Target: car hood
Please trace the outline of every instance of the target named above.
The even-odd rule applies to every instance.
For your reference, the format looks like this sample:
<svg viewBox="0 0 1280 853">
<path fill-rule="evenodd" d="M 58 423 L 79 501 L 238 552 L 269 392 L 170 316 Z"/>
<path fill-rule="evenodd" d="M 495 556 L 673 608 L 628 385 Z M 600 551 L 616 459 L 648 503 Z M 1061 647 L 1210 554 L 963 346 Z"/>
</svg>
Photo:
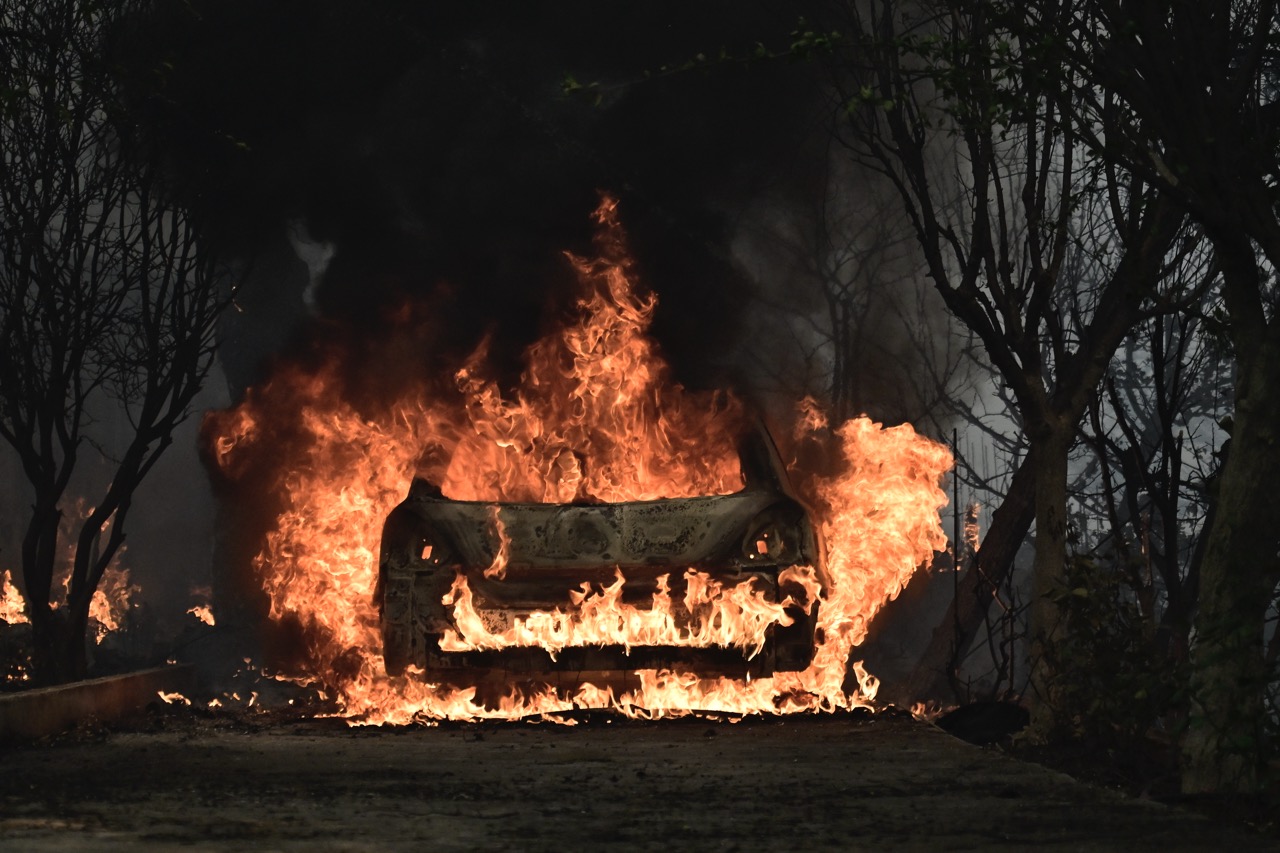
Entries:
<svg viewBox="0 0 1280 853">
<path fill-rule="evenodd" d="M 418 517 L 444 546 L 452 550 L 457 562 L 473 567 L 491 566 L 504 539 L 507 543 L 507 566 L 571 568 L 657 566 L 683 567 L 740 559 L 744 538 L 754 533 L 751 522 L 762 512 L 790 499 L 771 491 L 745 491 L 729 495 L 604 504 L 544 504 L 467 502 L 445 499 L 431 483 L 416 479 L 408 499 L 400 507 Z"/>
</svg>

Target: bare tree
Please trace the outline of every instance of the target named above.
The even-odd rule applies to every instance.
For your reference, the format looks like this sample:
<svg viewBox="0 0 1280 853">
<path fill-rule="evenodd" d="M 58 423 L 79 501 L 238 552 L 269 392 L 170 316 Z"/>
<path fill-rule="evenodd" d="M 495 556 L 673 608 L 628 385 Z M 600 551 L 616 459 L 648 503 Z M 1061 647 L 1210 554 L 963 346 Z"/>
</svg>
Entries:
<svg viewBox="0 0 1280 853">
<path fill-rule="evenodd" d="M 1143 615 L 1158 638 L 1162 653 L 1184 664 L 1199 581 L 1199 570 L 1210 501 L 1224 434 L 1219 425 L 1229 400 L 1230 369 L 1224 373 L 1225 352 L 1206 327 L 1206 312 L 1154 317 L 1139 327 L 1123 347 L 1091 405 L 1083 435 L 1086 451 L 1080 486 L 1074 493 L 1083 517 L 1101 520 L 1099 535 L 1080 534 L 1081 549 L 1107 555 L 1124 574 Z M 1205 307 L 1217 303 L 1216 294 L 1206 294 Z M 1212 251 L 1206 243 L 1198 253 L 1202 259 Z M 1213 267 L 1193 275 L 1215 275 Z"/>
<path fill-rule="evenodd" d="M 1115 203 L 1108 207 L 1118 244 L 1105 256 L 1105 275 L 1092 282 L 1071 281 L 1064 272 L 1082 200 L 1093 193 L 1097 176 L 1082 160 L 1066 68 L 1019 50 L 998 5 L 963 0 L 903 4 L 889 0 L 834 3 L 821 29 L 806 38 L 833 57 L 833 82 L 849 120 L 846 138 L 852 156 L 896 186 L 920 247 L 927 273 L 951 313 L 975 334 L 1016 403 L 1016 420 L 1029 448 L 978 554 L 978 573 L 998 585 L 1033 519 L 1035 523 L 1034 591 L 1031 603 L 1033 691 L 1041 700 L 1051 699 L 1052 683 L 1046 654 L 1062 629 L 1054 601 L 1063 592 L 1067 528 L 1067 464 L 1083 414 L 1115 350 L 1159 290 L 1165 262 L 1182 222 L 1182 213 L 1138 176 L 1111 174 Z M 1051 726 L 1052 701 L 1040 702 L 1039 727 Z M 951 618 L 939 631 L 951 632 Z"/>
<path fill-rule="evenodd" d="M 22 579 L 34 635 L 34 677 L 45 684 L 83 676 L 86 668 L 85 637 L 90 599 L 121 544 L 137 487 L 172 441 L 173 430 L 184 418 L 212 363 L 215 320 L 227 301 L 195 217 L 165 200 L 159 173 L 127 139 L 118 75 L 109 61 L 109 45 L 140 6 L 133 3 L 97 3 L 90 0 L 2 0 L 0 8 L 0 214 L 0 435 L 16 450 L 33 498 L 22 542 Z M 108 455 L 114 473 L 71 542 L 60 541 L 59 528 L 76 468 L 86 455 Z M 121 447 L 110 448 L 95 429 L 94 411 L 118 409 L 128 425 Z M 53 586 L 54 566 L 66 552 L 75 554 L 66 601 Z"/>
<path fill-rule="evenodd" d="M 911 232 L 893 188 L 855 180 L 842 150 L 832 150 L 822 187 L 809 204 L 766 205 L 767 215 L 750 217 L 740 226 L 753 255 L 768 266 L 755 301 L 768 312 L 765 327 L 788 335 L 769 347 L 758 347 L 754 335 L 745 350 L 756 360 L 755 374 L 770 377 L 789 407 L 800 392 L 825 400 L 836 423 L 863 414 L 892 423 L 926 423 L 939 436 L 946 426 L 933 416 L 956 407 L 950 402 L 971 390 L 967 361 L 959 356 L 967 341 L 956 332 L 944 307 L 924 278 Z"/>
<path fill-rule="evenodd" d="M 1280 577 L 1280 531 L 1270 507 L 1280 468 L 1276 426 L 1280 421 L 1280 320 L 1277 316 L 1276 270 L 1280 267 L 1280 217 L 1276 206 L 1280 124 L 1280 6 L 1273 0 L 1233 0 L 1221 3 L 1100 0 L 1079 3 L 1045 0 L 1025 5 L 1029 33 L 1052 33 L 1035 39 L 1047 57 L 1073 69 L 1081 126 L 1095 131 L 1084 139 L 1098 157 L 1143 177 L 1202 224 L 1220 270 L 1225 329 L 1236 364 L 1230 448 L 1216 482 L 1214 504 L 1201 559 L 1191 681 L 1191 718 L 1184 744 L 1183 788 L 1189 792 L 1256 788 L 1265 737 L 1266 656 L 1262 634 Z"/>
</svg>

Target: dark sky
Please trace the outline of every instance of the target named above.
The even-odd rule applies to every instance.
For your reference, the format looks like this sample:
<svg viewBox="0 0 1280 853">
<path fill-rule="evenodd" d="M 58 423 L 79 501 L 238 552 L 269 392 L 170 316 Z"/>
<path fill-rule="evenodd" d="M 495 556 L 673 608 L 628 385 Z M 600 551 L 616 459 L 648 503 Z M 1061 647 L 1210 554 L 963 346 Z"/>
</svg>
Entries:
<svg viewBox="0 0 1280 853">
<path fill-rule="evenodd" d="M 193 4 L 152 25 L 134 59 L 143 68 L 163 68 L 160 98 L 151 98 L 146 125 L 173 159 L 183 187 L 214 220 L 223 245 L 257 263 L 222 354 L 234 387 L 257 378 L 260 359 L 294 334 L 303 315 L 300 274 L 287 238 L 291 230 L 334 245 L 334 256 L 315 295 L 316 311 L 331 324 L 310 336 L 376 331 L 407 295 L 427 302 L 432 326 L 423 360 L 468 350 L 489 331 L 500 366 L 512 371 L 542 320 L 565 304 L 569 274 L 560 252 L 589 249 L 589 215 L 601 189 L 619 196 L 644 279 L 661 297 L 656 332 L 680 379 L 694 385 L 724 382 L 720 356 L 734 345 L 749 286 L 728 258 L 733 216 L 755 197 L 803 194 L 821 168 L 821 158 L 813 156 L 819 91 L 812 67 L 782 61 L 753 65 L 713 61 L 722 49 L 741 57 L 758 41 L 782 46 L 797 12 L 749 2 L 494 2 L 459 4 L 372 2 L 218 0 Z M 564 95 L 565 76 L 601 84 L 601 101 Z M 710 69 L 663 76 L 660 67 L 684 63 L 700 54 L 710 57 Z"/>
</svg>

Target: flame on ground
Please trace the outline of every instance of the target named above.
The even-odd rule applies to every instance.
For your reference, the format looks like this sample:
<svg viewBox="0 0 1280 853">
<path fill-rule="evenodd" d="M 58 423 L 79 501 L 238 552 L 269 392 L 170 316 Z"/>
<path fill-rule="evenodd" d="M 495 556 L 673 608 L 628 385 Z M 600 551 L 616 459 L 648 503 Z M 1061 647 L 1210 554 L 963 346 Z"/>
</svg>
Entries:
<svg viewBox="0 0 1280 853">
<path fill-rule="evenodd" d="M 812 605 L 820 594 L 817 655 L 806 671 L 750 680 L 700 677 L 688 672 L 640 671 L 626 690 L 585 683 L 562 689 L 542 684 L 515 685 L 499 698 L 418 677 L 388 677 L 383 669 L 375 591 L 381 523 L 406 494 L 414 472 L 440 484 L 446 496 L 461 500 L 559 502 L 578 500 L 616 502 L 730 493 L 743 487 L 735 442 L 745 407 L 730 394 L 694 394 L 673 383 L 647 332 L 657 300 L 638 289 L 611 199 L 598 209 L 597 259 L 570 258 L 584 289 L 573 319 L 529 348 L 521 389 L 509 398 L 487 374 L 483 346 L 460 368 L 448 393 L 414 391 L 388 405 L 358 410 L 340 391 L 341 353 L 331 353 L 317 366 L 286 365 L 235 408 L 207 416 L 205 433 L 213 463 L 230 481 L 253 481 L 279 502 L 279 513 L 254 563 L 274 620 L 298 624 L 305 638 L 307 659 L 296 678 L 332 689 L 349 721 L 364 723 L 522 717 L 580 708 L 612 708 L 647 717 L 706 711 L 740 714 L 831 710 L 871 704 L 878 684 L 850 654 L 866 637 L 871 618 L 945 542 L 937 512 L 947 501 L 938 481 L 951 465 L 950 452 L 904 425 L 887 429 L 862 417 L 830 429 L 818 407 L 808 402 L 796 413 L 796 442 L 833 436 L 839 474 L 799 476 L 827 547 L 824 586 L 812 567 L 794 570 Z M 469 591 L 461 577 L 445 599 L 457 609 L 458 629 L 446 642 L 470 649 L 537 643 L 552 650 L 587 643 L 723 645 L 758 651 L 765 630 L 787 616 L 747 584 L 730 591 L 695 582 L 682 605 L 703 621 L 677 630 L 670 620 L 671 592 L 662 584 L 647 609 L 621 603 L 621 574 L 612 586 L 583 589 L 567 607 L 521 621 L 496 634 L 469 618 Z M 501 553 L 486 575 L 501 577 Z"/>
</svg>

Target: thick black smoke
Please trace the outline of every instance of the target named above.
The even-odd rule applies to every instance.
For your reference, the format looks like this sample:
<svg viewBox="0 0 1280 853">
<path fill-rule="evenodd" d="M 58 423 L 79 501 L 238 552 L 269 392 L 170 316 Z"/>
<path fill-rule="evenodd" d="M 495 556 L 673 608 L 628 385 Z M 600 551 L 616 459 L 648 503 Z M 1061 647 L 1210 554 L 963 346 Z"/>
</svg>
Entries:
<svg viewBox="0 0 1280 853">
<path fill-rule="evenodd" d="M 742 63 L 758 41 L 783 46 L 798 13 L 751 2 L 486 2 L 459 4 L 325 0 L 197 0 L 158 6 L 119 61 L 134 74 L 139 134 L 160 154 L 183 205 L 208 220 L 218 249 L 248 273 L 222 331 L 219 358 L 233 401 L 267 378 L 280 361 L 307 363 L 340 351 L 350 400 L 375 405 L 405 383 L 448 380 L 452 368 L 488 336 L 491 368 L 514 385 L 523 349 L 573 304 L 575 280 L 563 252 L 591 254 L 591 218 L 602 191 L 616 196 L 642 280 L 660 296 L 654 331 L 677 379 L 690 387 L 752 387 L 741 378 L 739 353 L 755 288 L 733 245 L 744 209 L 809 197 L 824 173 L 823 96 L 816 67 L 784 61 Z M 279 630 L 240 649 L 235 627 L 264 630 L 262 594 L 254 591 L 251 562 L 278 508 L 263 482 L 222 483 L 214 477 L 220 496 L 212 574 L 220 623 L 232 629 L 230 660 L 261 650 L 282 661 L 299 638 Z M 583 90 L 565 92 L 570 76 Z"/>
<path fill-rule="evenodd" d="M 823 166 L 813 155 L 821 95 L 814 67 L 788 62 L 742 63 L 755 42 L 783 43 L 797 13 L 743 2 L 495 2 L 456 4 L 375 2 L 218 0 L 172 10 L 148 25 L 145 48 L 131 59 L 143 68 L 164 67 L 163 98 L 150 98 L 148 121 L 189 200 L 213 217 L 222 246 L 257 264 L 226 334 L 223 361 L 235 390 L 260 379 L 264 355 L 334 329 L 374 334 L 406 298 L 426 301 L 436 312 L 431 334 L 422 336 L 424 364 L 465 352 L 490 332 L 499 369 L 518 370 L 518 356 L 550 313 L 564 309 L 571 278 L 560 252 L 585 250 L 598 189 L 617 195 L 646 282 L 660 293 L 656 333 L 681 380 L 697 386 L 722 381 L 750 290 L 728 255 L 734 216 L 765 191 L 781 197 L 801 192 Z M 332 248 L 331 260 L 304 307 L 305 271 L 293 260 L 290 233 Z M 568 76 L 589 87 L 586 94 L 565 93 Z M 704 70 L 663 71 L 692 61 Z M 303 320 L 309 310 L 325 322 L 316 327 Z"/>
<path fill-rule="evenodd" d="M 763 397 L 767 378 L 790 404 L 801 392 L 824 389 L 833 334 L 823 338 L 824 293 L 812 265 L 825 240 L 842 252 L 842 239 L 882 214 L 865 202 L 867 179 L 847 164 L 834 169 L 833 114 L 819 62 L 746 59 L 759 45 L 784 52 L 803 5 L 747 0 L 609 2 L 510 0 L 455 4 L 369 0 L 195 0 L 167 5 L 138 25 L 134 45 L 120 59 L 134 73 L 139 134 L 165 159 L 173 187 L 187 208 L 208 219 L 217 248 L 248 274 L 222 330 L 219 357 L 234 402 L 280 363 L 327 359 L 339 350 L 351 402 L 389 400 L 402 383 L 447 382 L 452 368 L 488 336 L 491 369 L 514 386 L 524 349 L 572 304 L 575 280 L 563 252 L 591 254 L 591 215 L 602 191 L 617 197 L 642 281 L 660 296 L 654 333 L 679 382 L 694 388 L 732 386 L 747 397 Z M 251 477 L 221 495 L 214 577 L 223 608 L 247 610 L 244 624 L 259 625 L 250 563 L 277 511 L 266 487 Z M 857 367 L 871 377 L 846 405 L 889 421 L 912 417 L 898 372 L 909 357 L 896 314 L 881 306 L 862 327 Z M 847 215 L 834 234 L 814 235 L 819 214 Z M 909 278 L 910 259 L 898 259 L 892 284 Z"/>
</svg>

